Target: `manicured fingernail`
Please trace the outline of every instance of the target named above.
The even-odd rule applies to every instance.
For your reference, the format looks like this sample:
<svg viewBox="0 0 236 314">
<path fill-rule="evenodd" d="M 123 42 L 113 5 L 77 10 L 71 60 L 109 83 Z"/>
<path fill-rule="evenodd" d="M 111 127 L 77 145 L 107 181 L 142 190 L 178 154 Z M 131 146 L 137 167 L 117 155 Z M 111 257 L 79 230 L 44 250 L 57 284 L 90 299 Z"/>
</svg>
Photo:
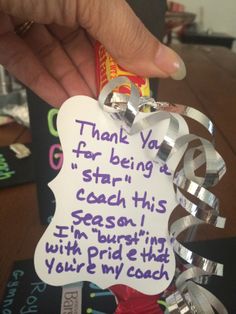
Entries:
<svg viewBox="0 0 236 314">
<path fill-rule="evenodd" d="M 155 58 L 155 63 L 158 68 L 165 74 L 175 80 L 182 80 L 186 75 L 186 68 L 184 63 L 182 59 L 172 50 L 166 46 L 162 44 L 159 48 Z"/>
<path fill-rule="evenodd" d="M 182 59 L 179 56 L 179 59 L 175 64 L 176 71 L 174 72 L 170 75 L 172 79 L 177 80 L 183 80 L 181 79 L 185 78 L 186 74 L 186 68 L 184 63 Z"/>
</svg>

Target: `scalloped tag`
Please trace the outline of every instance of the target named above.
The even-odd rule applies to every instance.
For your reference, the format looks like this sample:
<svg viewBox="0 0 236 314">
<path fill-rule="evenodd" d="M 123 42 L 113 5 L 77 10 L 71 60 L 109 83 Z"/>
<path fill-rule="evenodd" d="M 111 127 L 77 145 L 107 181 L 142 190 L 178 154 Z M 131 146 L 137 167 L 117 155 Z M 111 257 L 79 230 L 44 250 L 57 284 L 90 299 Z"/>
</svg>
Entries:
<svg viewBox="0 0 236 314">
<path fill-rule="evenodd" d="M 49 185 L 55 195 L 56 203 L 56 210 L 53 219 L 37 245 L 34 259 L 36 272 L 43 281 L 51 285 L 65 285 L 81 281 L 91 281 L 104 289 L 117 284 L 125 284 L 143 293 L 152 295 L 164 291 L 172 281 L 175 270 L 175 258 L 168 232 L 168 221 L 171 213 L 177 204 L 173 184 L 173 173 L 185 149 L 177 151 L 166 166 L 153 162 L 154 157 L 165 135 L 168 125 L 168 120 L 157 119 L 156 125 L 130 136 L 120 127 L 119 121 L 113 119 L 100 108 L 97 101 L 85 96 L 76 96 L 67 100 L 60 109 L 57 120 L 58 130 L 64 156 L 63 166 L 59 174 Z M 188 126 L 181 116 L 176 116 L 180 123 L 180 135 L 188 133 Z M 147 114 L 139 113 L 140 119 Z"/>
</svg>

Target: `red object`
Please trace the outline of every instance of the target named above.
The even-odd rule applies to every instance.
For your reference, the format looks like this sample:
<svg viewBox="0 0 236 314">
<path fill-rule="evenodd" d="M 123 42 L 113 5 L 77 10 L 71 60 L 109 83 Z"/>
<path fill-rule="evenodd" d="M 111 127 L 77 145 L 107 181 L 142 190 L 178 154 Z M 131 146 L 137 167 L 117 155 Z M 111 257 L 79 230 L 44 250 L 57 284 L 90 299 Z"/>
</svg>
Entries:
<svg viewBox="0 0 236 314">
<path fill-rule="evenodd" d="M 159 298 L 159 295 L 146 295 L 141 293 L 134 289 L 124 285 L 117 285 L 110 287 L 110 290 L 115 294 L 118 303 L 117 308 L 115 314 L 163 314 L 162 310 L 157 302 Z"/>
<path fill-rule="evenodd" d="M 98 94 L 104 86 L 112 79 L 117 78 L 115 77 L 125 76 L 129 78 L 131 82 L 133 82 L 139 90 L 140 95 L 150 97 L 150 87 L 148 78 L 144 78 L 127 71 L 117 64 L 115 60 L 110 56 L 105 47 L 98 42 L 97 41 L 95 46 L 96 66 L 96 74 L 97 88 Z M 114 90 L 117 92 L 124 94 L 130 94 L 130 88 L 129 84 L 127 85 L 123 85 Z"/>
</svg>

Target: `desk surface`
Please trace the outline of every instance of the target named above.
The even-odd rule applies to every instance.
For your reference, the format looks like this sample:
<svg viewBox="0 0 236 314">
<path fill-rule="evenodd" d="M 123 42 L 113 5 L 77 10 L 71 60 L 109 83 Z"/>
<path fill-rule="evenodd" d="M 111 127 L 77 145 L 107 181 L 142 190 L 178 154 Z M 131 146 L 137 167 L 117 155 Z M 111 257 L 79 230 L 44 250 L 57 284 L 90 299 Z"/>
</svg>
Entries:
<svg viewBox="0 0 236 314">
<path fill-rule="evenodd" d="M 214 228 L 204 226 L 198 229 L 196 237 L 203 240 L 218 238 L 223 238 L 236 236 L 236 224 L 235 205 L 236 185 L 234 180 L 236 160 L 235 154 L 236 148 L 236 129 L 235 125 L 236 113 L 236 55 L 224 48 L 217 47 L 195 46 L 182 45 L 173 47 L 183 58 L 187 66 L 188 74 L 185 80 L 180 82 L 176 82 L 168 79 L 160 82 L 159 99 L 192 106 L 207 114 L 215 124 L 217 128 L 216 145 L 217 149 L 224 158 L 228 167 L 228 171 L 222 180 L 213 191 L 221 198 L 221 214 L 227 217 L 227 222 L 225 230 L 218 230 Z M 19 259 L 32 258 L 37 243 L 45 228 L 40 225 L 38 212 L 36 190 L 35 184 L 29 184 L 16 187 L 0 190 L 0 270 L 0 299 L 13 261 Z M 15 142 L 16 140 L 23 143 L 28 143 L 31 139 L 30 132 L 26 129 L 16 124 L 0 127 L 0 146 L 4 146 Z M 195 133 L 199 131 L 197 126 L 193 126 Z"/>
</svg>

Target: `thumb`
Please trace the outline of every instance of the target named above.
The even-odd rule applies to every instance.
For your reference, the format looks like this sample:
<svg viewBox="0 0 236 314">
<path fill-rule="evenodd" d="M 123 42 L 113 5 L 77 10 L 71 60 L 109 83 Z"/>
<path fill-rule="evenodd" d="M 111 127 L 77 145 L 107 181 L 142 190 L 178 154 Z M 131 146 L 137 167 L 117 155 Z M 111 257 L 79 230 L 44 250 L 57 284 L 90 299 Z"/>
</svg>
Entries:
<svg viewBox="0 0 236 314">
<path fill-rule="evenodd" d="M 183 79 L 186 74 L 186 69 L 184 63 L 180 57 L 172 50 L 158 41 L 146 28 L 124 0 L 101 0 L 97 1 L 91 0 L 79 0 L 78 16 L 79 22 L 95 39 L 101 42 L 116 61 L 116 62 L 127 70 L 145 77 L 171 77 L 178 80 Z"/>
</svg>

